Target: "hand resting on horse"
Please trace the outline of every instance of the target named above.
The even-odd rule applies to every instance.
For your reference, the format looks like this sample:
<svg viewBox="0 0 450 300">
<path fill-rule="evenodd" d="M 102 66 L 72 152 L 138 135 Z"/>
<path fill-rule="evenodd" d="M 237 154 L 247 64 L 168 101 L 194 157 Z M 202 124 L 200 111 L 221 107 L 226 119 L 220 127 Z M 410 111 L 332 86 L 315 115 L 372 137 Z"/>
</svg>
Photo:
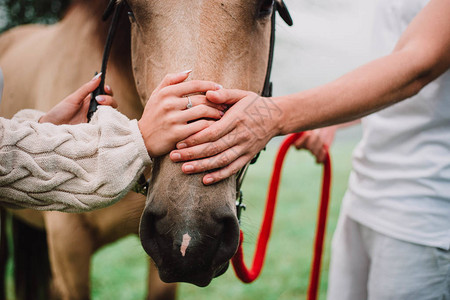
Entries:
<svg viewBox="0 0 450 300">
<path fill-rule="evenodd" d="M 97 88 L 100 82 L 101 73 L 97 75 L 90 81 L 86 83 L 73 93 L 56 105 L 49 111 L 39 119 L 39 123 L 52 123 L 56 125 L 69 124 L 73 125 L 87 122 L 87 114 L 91 97 L 90 93 Z M 100 95 L 96 97 L 97 102 L 102 105 L 108 105 L 117 108 L 117 103 L 112 97 L 112 90 L 110 86 L 106 85 L 105 90 L 109 95 Z"/>
<path fill-rule="evenodd" d="M 448 2 L 434 0 L 417 16 L 400 38 L 390 54 L 371 61 L 329 83 L 290 95 L 268 98 L 261 97 L 255 93 L 247 91 L 226 89 L 207 92 L 207 99 L 214 103 L 233 105 L 220 120 L 207 128 L 178 143 L 176 151 L 172 151 L 170 158 L 176 162 L 187 161 L 182 166 L 183 172 L 189 174 L 214 170 L 203 177 L 203 184 L 211 184 L 233 175 L 255 156 L 266 144 L 274 136 L 324 127 L 356 120 L 416 95 L 427 85 L 448 70 L 450 63 L 450 46 L 448 30 L 448 18 L 441 17 L 449 8 Z M 423 51 L 424 47 L 431 50 Z"/>
<path fill-rule="evenodd" d="M 140 129 L 150 156 L 155 157 L 163 155 L 175 148 L 176 143 L 206 128 L 216 120 L 220 119 L 223 114 L 224 105 L 215 104 L 207 100 L 204 94 L 208 91 L 215 91 L 221 89 L 221 86 L 213 82 L 196 80 L 192 81 L 184 82 L 189 75 L 190 71 L 186 71 L 180 73 L 167 75 L 155 90 L 154 90 L 146 104 L 142 117 L 138 123 Z M 193 96 L 186 97 L 188 94 Z"/>
<path fill-rule="evenodd" d="M 208 100 L 222 104 L 233 105 L 219 121 L 196 134 L 176 144 L 178 149 L 169 155 L 174 162 L 187 161 L 182 167 L 183 172 L 189 174 L 214 170 L 203 177 L 203 184 L 211 184 L 233 175 L 255 156 L 267 143 L 274 136 L 324 127 L 356 120 L 406 99 L 418 93 L 427 85 L 449 69 L 450 63 L 450 44 L 448 36 L 448 19 L 439 17 L 449 9 L 448 2 L 435 0 L 417 16 L 400 38 L 390 54 L 369 62 L 331 82 L 314 88 L 289 95 L 270 98 L 265 98 L 248 91 L 225 89 L 206 93 Z M 433 51 L 423 51 L 424 47 Z"/>
<path fill-rule="evenodd" d="M 46 113 L 28 109 L 19 111 L 11 120 L 0 118 L 0 158 L 2 173 L 0 177 L 0 205 L 16 208 L 31 208 L 41 210 L 56 210 L 70 212 L 81 212 L 100 208 L 113 204 L 128 192 L 140 174 L 151 161 L 149 155 L 154 156 L 162 155 L 175 148 L 175 143 L 209 126 L 212 120 L 221 119 L 223 105 L 210 103 L 202 93 L 211 90 L 216 91 L 222 87 L 212 82 L 200 81 L 182 82 L 189 76 L 189 72 L 167 75 L 149 98 L 140 121 L 130 120 L 113 108 L 118 105 L 110 95 L 102 95 L 96 98 L 101 105 L 89 124 L 78 124 L 85 122 L 91 93 L 100 83 L 99 77 L 95 77 Z M 106 87 L 107 93 L 112 94 L 111 88 Z"/>
<path fill-rule="evenodd" d="M 221 120 L 202 131 L 177 144 L 177 150 L 171 152 L 170 157 L 174 162 L 202 159 L 183 164 L 182 169 L 186 174 L 201 172 L 219 168 L 220 169 L 204 176 L 203 183 L 210 184 L 228 177 L 234 174 L 256 155 L 269 141 L 272 137 L 278 134 L 279 130 L 277 126 L 282 120 L 274 120 L 280 117 L 276 107 L 270 98 L 264 98 L 252 92 L 223 89 L 219 91 L 207 92 L 207 98 L 211 101 L 230 106 Z M 260 108 L 264 108 L 265 112 L 261 113 Z M 210 175 L 215 175 L 215 178 Z"/>
</svg>

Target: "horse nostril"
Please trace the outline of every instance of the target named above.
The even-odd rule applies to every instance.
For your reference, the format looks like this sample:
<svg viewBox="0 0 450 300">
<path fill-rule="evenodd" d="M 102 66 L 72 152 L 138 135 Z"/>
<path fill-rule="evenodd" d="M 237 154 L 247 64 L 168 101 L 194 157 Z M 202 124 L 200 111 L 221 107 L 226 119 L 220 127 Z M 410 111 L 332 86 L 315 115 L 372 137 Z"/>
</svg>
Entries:
<svg viewBox="0 0 450 300">
<path fill-rule="evenodd" d="M 220 238 L 220 242 L 217 253 L 214 259 L 213 264 L 217 266 L 227 263 L 234 255 L 237 250 L 239 242 L 239 225 L 236 216 L 232 215 L 233 216 L 224 217 L 220 222 L 222 225 L 222 232 Z"/>
<path fill-rule="evenodd" d="M 147 254 L 156 262 L 161 260 L 161 257 L 157 242 L 155 238 L 158 234 L 157 226 L 158 220 L 163 219 L 166 214 L 166 212 L 159 210 L 154 206 L 146 206 L 141 217 L 139 229 L 139 236 L 143 247 Z"/>
</svg>

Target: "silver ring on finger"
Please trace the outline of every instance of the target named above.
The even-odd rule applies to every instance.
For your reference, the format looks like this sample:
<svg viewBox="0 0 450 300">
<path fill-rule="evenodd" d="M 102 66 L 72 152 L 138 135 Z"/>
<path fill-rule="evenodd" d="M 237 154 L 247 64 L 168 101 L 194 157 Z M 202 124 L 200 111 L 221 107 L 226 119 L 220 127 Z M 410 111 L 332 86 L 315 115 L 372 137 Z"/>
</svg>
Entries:
<svg viewBox="0 0 450 300">
<path fill-rule="evenodd" d="M 188 102 L 186 106 L 186 109 L 189 109 L 193 107 L 191 99 L 189 96 L 187 96 Z"/>
</svg>

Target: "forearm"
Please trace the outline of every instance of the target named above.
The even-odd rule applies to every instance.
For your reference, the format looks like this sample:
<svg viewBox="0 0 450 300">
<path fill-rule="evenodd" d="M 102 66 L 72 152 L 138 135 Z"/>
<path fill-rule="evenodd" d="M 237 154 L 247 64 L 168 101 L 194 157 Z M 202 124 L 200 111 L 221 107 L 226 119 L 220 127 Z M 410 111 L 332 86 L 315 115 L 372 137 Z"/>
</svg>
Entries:
<svg viewBox="0 0 450 300">
<path fill-rule="evenodd" d="M 371 62 L 353 71 L 330 83 L 310 90 L 287 96 L 277 98 L 276 102 L 283 112 L 284 123 L 282 129 L 282 134 L 338 124 L 355 120 L 414 95 L 432 79 L 428 76 L 424 76 L 420 67 L 410 63 L 414 60 L 409 53 L 398 52 Z"/>
<path fill-rule="evenodd" d="M 393 52 L 389 55 L 373 61 L 343 76 L 335 81 L 320 87 L 277 99 L 277 103 L 283 112 L 282 118 L 287 121 L 282 124 L 280 130 L 282 134 L 336 124 L 357 119 L 379 110 L 416 94 L 427 84 L 445 72 L 450 67 L 450 20 L 447 16 L 450 12 L 450 2 L 446 0 L 432 0 L 410 24 L 399 40 Z"/>
<path fill-rule="evenodd" d="M 216 103 L 232 105 L 221 120 L 202 131 L 184 140 L 177 144 L 178 149 L 170 154 L 174 162 L 187 161 L 182 168 L 185 173 L 196 173 L 214 170 L 203 178 L 205 185 L 217 182 L 234 174 L 256 155 L 273 136 L 308 130 L 353 121 L 407 98 L 419 92 L 423 87 L 446 71 L 450 65 L 450 0 L 431 0 L 421 12 L 414 19 L 403 34 L 392 54 L 373 61 L 355 70 L 328 84 L 309 90 L 288 96 L 269 98 L 260 97 L 252 92 L 225 89 L 206 93 L 208 100 Z"/>
<path fill-rule="evenodd" d="M 56 126 L 52 124 L 39 124 L 31 121 L 19 123 L 11 120 L 1 119 L 0 128 L 0 200 L 1 204 L 45 210 L 57 210 L 76 212 L 95 209 L 111 204 L 119 199 L 127 192 L 144 168 L 150 161 L 136 122 L 128 119 L 111 108 L 103 106 L 93 118 L 92 124 L 83 124 L 71 126 Z"/>
</svg>

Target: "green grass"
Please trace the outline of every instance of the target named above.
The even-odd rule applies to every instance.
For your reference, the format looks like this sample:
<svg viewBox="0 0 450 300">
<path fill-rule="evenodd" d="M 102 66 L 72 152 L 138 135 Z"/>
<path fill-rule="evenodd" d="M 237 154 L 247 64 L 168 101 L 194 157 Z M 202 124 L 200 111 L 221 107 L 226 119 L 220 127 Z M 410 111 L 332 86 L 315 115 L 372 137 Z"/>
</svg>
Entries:
<svg viewBox="0 0 450 300">
<path fill-rule="evenodd" d="M 306 299 L 317 213 L 322 168 L 314 163 L 312 156 L 308 152 L 290 150 L 286 158 L 273 229 L 264 267 L 259 278 L 253 284 L 244 284 L 237 279 L 231 266 L 225 275 L 215 279 L 207 288 L 201 288 L 188 284 L 180 284 L 178 291 L 178 299 L 186 300 L 219 299 L 249 300 L 256 299 L 266 300 L 283 299 Z M 124 300 L 144 299 L 146 292 L 146 281 L 148 260 L 136 237 L 129 237 L 98 251 L 93 260 L 92 277 L 92 292 L 94 300 L 119 299 Z M 244 251 L 247 265 L 251 264 L 253 253 L 264 208 L 267 187 L 278 143 L 272 142 L 262 154 L 256 165 L 251 166 L 243 186 L 244 198 L 247 209 L 243 214 L 242 227 L 245 233 Z M 320 293 L 320 299 L 325 299 L 330 251 L 330 240 L 335 227 L 341 201 L 345 191 L 350 170 L 351 151 L 355 143 L 351 141 L 343 141 L 334 145 L 332 150 L 333 170 L 332 195 L 327 227 L 326 244 L 322 266 Z"/>
</svg>

